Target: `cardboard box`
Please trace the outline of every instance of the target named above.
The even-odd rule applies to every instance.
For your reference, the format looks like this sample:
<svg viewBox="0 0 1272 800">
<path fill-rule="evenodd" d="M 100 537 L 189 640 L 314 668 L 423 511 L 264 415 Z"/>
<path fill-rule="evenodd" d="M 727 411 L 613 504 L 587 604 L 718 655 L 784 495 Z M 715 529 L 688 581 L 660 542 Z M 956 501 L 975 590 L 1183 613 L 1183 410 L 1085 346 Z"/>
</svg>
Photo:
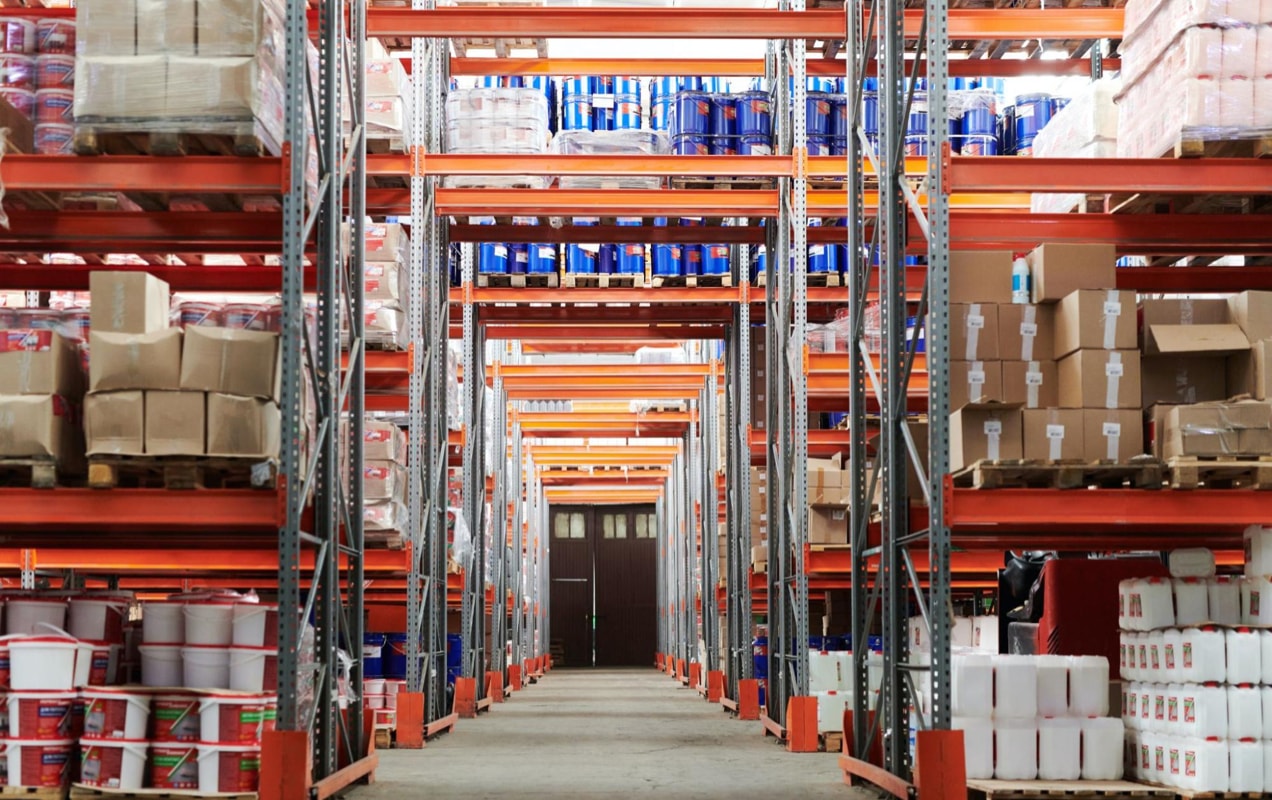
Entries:
<svg viewBox="0 0 1272 800">
<path fill-rule="evenodd" d="M 1194 299 L 1184 298 L 1162 299 L 1145 298 L 1140 300 L 1139 309 L 1141 348 L 1146 354 L 1153 353 L 1148 348 L 1147 334 L 1153 326 L 1234 325 L 1227 300 L 1222 298 L 1208 299 Z"/>
<path fill-rule="evenodd" d="M 406 464 L 407 454 L 407 443 L 406 436 L 396 424 L 380 420 L 367 419 L 364 423 L 363 461 L 392 461 L 402 464 Z"/>
<path fill-rule="evenodd" d="M 1151 355 L 1165 354 L 1174 356 L 1197 355 L 1224 355 L 1249 350 L 1249 344 L 1239 326 L 1231 324 L 1160 325 L 1145 326 L 1144 341 L 1144 353 Z"/>
<path fill-rule="evenodd" d="M 767 563 L 767 543 L 759 545 L 754 545 L 751 549 L 751 564 L 758 564 Z"/>
<path fill-rule="evenodd" d="M 1140 356 L 1138 350 L 1078 350 L 1058 362 L 1059 406 L 1066 408 L 1141 408 L 1141 379 Z"/>
<path fill-rule="evenodd" d="M 211 392 L 207 402 L 207 450 L 209 455 L 246 456 L 265 458 L 277 458 L 279 451 L 280 417 L 278 406 L 272 401 Z"/>
<path fill-rule="evenodd" d="M 998 344 L 999 330 L 998 305 L 974 303 L 972 304 L 952 304 L 950 308 L 950 357 L 969 361 L 999 359 Z"/>
<path fill-rule="evenodd" d="M 949 256 L 949 303 L 1011 303 L 1012 252 L 1008 251 L 950 251 Z"/>
<path fill-rule="evenodd" d="M 1081 290 L 1066 296 L 1057 306 L 1055 312 L 1055 358 L 1061 358 L 1079 349 L 1133 349 L 1137 348 L 1135 292 L 1108 290 Z"/>
<path fill-rule="evenodd" d="M 86 454 L 91 455 L 141 455 L 145 453 L 145 410 L 144 393 L 140 391 L 122 391 L 93 394 L 86 397 L 84 405 L 84 428 L 86 440 Z"/>
<path fill-rule="evenodd" d="M 0 394 L 60 395 L 74 399 L 83 394 L 84 382 L 79 353 L 75 343 L 53 331 L 28 329 L 0 330 Z"/>
<path fill-rule="evenodd" d="M 250 397 L 273 398 L 278 397 L 278 335 L 273 333 L 200 326 L 186 328 L 182 357 L 180 387 L 186 389 L 232 394 Z"/>
<path fill-rule="evenodd" d="M 168 284 L 150 274 L 136 271 L 95 271 L 90 273 L 90 326 L 93 333 L 150 333 L 168 328 L 170 296 Z"/>
<path fill-rule="evenodd" d="M 951 360 L 950 365 L 949 407 L 955 410 L 970 403 L 991 402 L 1001 402 L 1003 398 L 1003 391 L 1001 361 L 963 361 Z"/>
<path fill-rule="evenodd" d="M 999 358 L 1003 360 L 1031 361 L 1051 358 L 1054 351 L 1054 306 L 1027 304 L 1000 304 L 998 308 Z"/>
<path fill-rule="evenodd" d="M 196 0 L 136 0 L 137 15 L 139 22 L 137 29 L 137 53 L 142 54 L 157 54 L 195 56 L 196 16 Z M 208 19 L 208 24 L 216 22 L 227 25 L 225 18 Z M 210 17 L 214 12 L 208 9 L 207 13 Z M 214 35 L 210 30 L 208 36 Z"/>
<path fill-rule="evenodd" d="M 1050 360 L 1024 362 L 1020 361 L 1002 361 L 1002 401 L 1009 404 L 1017 404 L 1029 409 L 1035 409 L 1052 407 L 1058 405 L 1058 373 L 1056 361 Z"/>
<path fill-rule="evenodd" d="M 34 145 L 34 125 L 30 118 L 18 110 L 5 98 L 0 98 L 0 127 L 9 128 L 9 133 L 5 136 L 4 153 L 14 153 L 31 154 L 35 152 Z"/>
<path fill-rule="evenodd" d="M 145 396 L 145 452 L 149 455 L 203 455 L 206 451 L 206 395 L 201 392 L 167 391 L 146 391 Z"/>
<path fill-rule="evenodd" d="M 820 506 L 808 508 L 808 542 L 812 544 L 848 544 L 848 525 L 849 511 L 847 507 Z"/>
<path fill-rule="evenodd" d="M 951 414 L 949 430 L 950 444 L 950 470 L 955 471 L 982 459 L 1000 460 L 1023 459 L 1023 425 L 1022 410 L 1017 407 L 992 403 L 967 405 Z"/>
<path fill-rule="evenodd" d="M 1251 343 L 1272 338 L 1272 291 L 1247 291 L 1228 298 L 1229 309 L 1231 320 L 1241 328 Z"/>
<path fill-rule="evenodd" d="M 74 113 L 77 120 L 129 117 L 144 119 L 163 118 L 166 114 L 166 91 L 167 57 L 162 55 L 103 55 L 77 57 L 74 96 Z M 94 320 L 93 329 L 103 331 L 119 330 L 108 326 L 98 326 Z M 98 311 L 93 310 L 93 320 L 97 319 Z M 94 310 L 99 305 L 94 301 Z"/>
<path fill-rule="evenodd" d="M 1125 463 L 1144 452 L 1142 413 L 1136 410 L 1110 409 L 1088 409 L 1083 411 L 1083 426 L 1084 456 L 1087 461 L 1111 461 Z"/>
<path fill-rule="evenodd" d="M 1032 279 L 1032 299 L 1034 303 L 1054 302 L 1059 301 L 1074 291 L 1086 289 L 1099 289 L 1115 286 L 1115 273 L 1116 253 L 1112 244 L 1052 244 L 1039 245 L 1027 257 Z M 1128 315 L 1133 311 L 1133 301 L 1131 307 L 1125 310 Z"/>
<path fill-rule="evenodd" d="M 59 471 L 68 474 L 79 474 L 83 469 L 83 452 L 82 430 L 74 405 L 62 397 L 54 395 L 0 395 L 0 457 L 51 457 L 56 459 Z"/>
<path fill-rule="evenodd" d="M 254 57 L 234 56 L 213 57 L 172 55 L 167 57 L 167 79 L 165 87 L 165 114 L 170 117 L 203 119 L 212 118 L 239 118 L 253 115 L 263 107 L 264 90 L 271 84 L 269 77 L 261 73 L 260 60 Z"/>
<path fill-rule="evenodd" d="M 395 462 L 389 461 L 365 461 L 363 468 L 363 494 L 364 502 L 371 503 L 387 501 L 403 502 L 406 492 L 407 474 L 405 468 Z"/>
<path fill-rule="evenodd" d="M 256 0 L 198 0 L 198 55 L 206 57 L 252 56 L 258 53 L 265 29 L 268 6 Z M 276 22 L 281 26 L 281 19 Z"/>
<path fill-rule="evenodd" d="M 409 238 L 401 225 L 396 223 L 371 223 L 364 226 L 364 260 L 369 262 L 374 261 L 404 261 L 409 251 Z M 762 338 L 763 332 L 760 328 L 752 334 L 758 332 Z"/>
<path fill-rule="evenodd" d="M 1211 401 L 1221 401 L 1238 392 L 1230 392 L 1228 386 L 1228 365 L 1232 359 L 1249 358 L 1248 354 L 1238 354 L 1229 359 L 1219 355 L 1201 356 L 1156 356 L 1143 358 L 1141 364 L 1141 403 L 1145 409 L 1159 403 L 1172 404 L 1186 404 Z"/>
<path fill-rule="evenodd" d="M 1161 457 L 1167 459 L 1179 456 L 1219 456 L 1239 453 L 1238 431 L 1226 425 L 1221 416 L 1221 404 L 1173 405 L 1165 415 L 1164 429 L 1159 429 Z"/>
<path fill-rule="evenodd" d="M 766 383 L 768 371 L 767 360 L 767 348 L 764 328 L 756 327 L 751 330 L 751 340 L 750 367 L 752 372 L 751 389 L 751 428 L 758 430 L 765 430 L 767 423 L 767 387 Z"/>
<path fill-rule="evenodd" d="M 88 0 L 77 4 L 75 17 L 77 22 L 76 41 L 79 57 L 114 56 L 130 56 L 136 54 L 136 20 L 137 12 L 135 0 Z"/>
<path fill-rule="evenodd" d="M 90 332 L 89 390 L 93 392 L 132 389 L 176 390 L 181 384 L 181 370 L 183 337 L 180 329 L 168 328 L 148 333 L 112 333 Z"/>
<path fill-rule="evenodd" d="M 407 272 L 399 262 L 371 262 L 364 265 L 364 298 L 369 301 L 376 301 L 401 305 L 409 290 Z"/>
<path fill-rule="evenodd" d="M 929 449 L 928 427 L 926 422 L 909 422 L 908 425 L 920 460 L 926 470 L 928 465 Z M 925 497 L 918 473 L 912 459 L 907 455 L 906 459 L 907 471 L 906 486 L 908 498 L 911 503 L 926 504 Z M 882 505 L 883 485 L 881 480 L 876 482 L 874 495 L 871 502 L 876 505 Z M 868 438 L 868 445 L 877 454 L 881 448 L 880 436 L 876 434 Z M 870 465 L 867 465 L 866 485 L 868 490 L 870 478 Z M 850 496 L 850 487 L 846 490 L 846 496 Z"/>
<path fill-rule="evenodd" d="M 1054 461 L 1063 460 L 1082 460 L 1085 456 L 1084 433 L 1084 418 L 1082 409 L 1039 408 L 1022 410 L 1023 458 Z"/>
<path fill-rule="evenodd" d="M 1249 351 L 1232 355 L 1227 360 L 1227 396 L 1248 395 L 1256 399 L 1265 399 L 1272 398 L 1272 376 L 1267 367 L 1268 340 L 1260 340 L 1252 344 Z"/>
<path fill-rule="evenodd" d="M 404 94 L 403 89 L 409 87 L 409 80 L 399 59 L 390 57 L 380 58 L 368 57 L 365 62 L 365 93 L 367 97 L 398 96 Z"/>
</svg>

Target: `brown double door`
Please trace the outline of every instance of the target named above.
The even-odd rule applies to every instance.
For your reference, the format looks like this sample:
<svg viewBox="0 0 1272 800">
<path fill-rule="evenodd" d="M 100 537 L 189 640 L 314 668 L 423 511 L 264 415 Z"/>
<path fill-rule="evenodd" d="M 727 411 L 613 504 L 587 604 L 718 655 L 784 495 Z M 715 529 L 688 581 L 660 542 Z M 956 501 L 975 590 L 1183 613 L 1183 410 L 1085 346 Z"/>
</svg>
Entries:
<svg viewBox="0 0 1272 800">
<path fill-rule="evenodd" d="M 653 505 L 626 506 L 555 506 L 551 512 L 550 589 L 550 621 L 553 644 L 559 644 L 564 652 L 564 666 L 646 666 L 653 662 L 657 641 L 656 594 L 656 513 Z"/>
</svg>

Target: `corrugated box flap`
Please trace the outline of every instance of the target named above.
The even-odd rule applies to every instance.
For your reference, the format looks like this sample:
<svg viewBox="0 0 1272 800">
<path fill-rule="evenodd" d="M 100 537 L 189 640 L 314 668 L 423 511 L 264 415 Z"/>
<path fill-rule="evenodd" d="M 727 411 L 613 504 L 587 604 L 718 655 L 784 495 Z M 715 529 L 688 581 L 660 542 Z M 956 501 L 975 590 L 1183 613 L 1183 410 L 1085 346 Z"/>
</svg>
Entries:
<svg viewBox="0 0 1272 800">
<path fill-rule="evenodd" d="M 1248 350 L 1250 346 L 1245 334 L 1235 323 L 1214 325 L 1151 325 L 1145 345 L 1147 354 L 1166 354 L 1231 353 Z"/>
</svg>

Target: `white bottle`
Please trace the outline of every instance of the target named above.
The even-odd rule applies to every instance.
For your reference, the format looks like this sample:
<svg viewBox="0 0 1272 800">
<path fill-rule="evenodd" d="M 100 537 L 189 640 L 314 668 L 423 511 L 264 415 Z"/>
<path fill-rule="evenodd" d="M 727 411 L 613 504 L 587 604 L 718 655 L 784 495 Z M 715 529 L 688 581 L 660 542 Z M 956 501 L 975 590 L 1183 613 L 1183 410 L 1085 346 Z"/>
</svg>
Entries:
<svg viewBox="0 0 1272 800">
<path fill-rule="evenodd" d="M 1082 767 L 1081 755 L 1082 721 L 1074 718 L 1060 717 L 1038 719 L 1038 758 L 1037 777 L 1041 780 L 1077 780 L 1081 777 Z"/>
<path fill-rule="evenodd" d="M 1243 740 L 1229 742 L 1229 761 L 1230 767 L 1229 792 L 1252 793 L 1262 794 L 1264 790 L 1264 782 L 1263 743 L 1258 740 Z"/>
<path fill-rule="evenodd" d="M 1086 780 L 1120 780 L 1123 776 L 1123 742 L 1124 730 L 1120 719 L 1106 717 L 1093 717 L 1081 721 L 1082 756 L 1081 779 Z"/>
<path fill-rule="evenodd" d="M 1032 284 L 1031 273 L 1028 263 L 1024 257 L 1016 257 L 1013 262 L 1012 269 L 1012 304 L 1029 304 L 1030 300 Z"/>
</svg>

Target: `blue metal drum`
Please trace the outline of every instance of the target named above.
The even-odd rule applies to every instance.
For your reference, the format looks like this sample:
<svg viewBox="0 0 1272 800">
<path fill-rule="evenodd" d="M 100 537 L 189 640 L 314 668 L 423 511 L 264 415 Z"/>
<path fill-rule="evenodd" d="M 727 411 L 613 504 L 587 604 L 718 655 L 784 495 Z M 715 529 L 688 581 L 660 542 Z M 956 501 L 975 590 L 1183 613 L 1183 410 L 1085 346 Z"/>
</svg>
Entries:
<svg viewBox="0 0 1272 800">
<path fill-rule="evenodd" d="M 733 137 L 713 136 L 708 138 L 708 150 L 710 155 L 736 155 L 736 139 Z"/>
<path fill-rule="evenodd" d="M 509 249 L 506 243 L 480 243 L 478 253 L 478 269 L 481 274 L 507 274 L 509 263 Z"/>
<path fill-rule="evenodd" d="M 618 245 L 610 243 L 599 245 L 599 247 L 596 263 L 596 270 L 597 274 L 613 274 L 617 271 Z"/>
<path fill-rule="evenodd" d="M 961 154 L 971 156 L 994 156 L 999 154 L 999 143 L 995 136 L 976 135 L 978 136 L 968 136 L 964 138 Z"/>
<path fill-rule="evenodd" d="M 730 95 L 713 95 L 710 99 L 709 124 L 710 128 L 710 135 L 718 137 L 737 135 L 737 97 Z"/>
<path fill-rule="evenodd" d="M 1057 97 L 1053 97 L 1050 102 L 1050 113 L 1052 118 L 1070 102 L 1070 98 Z"/>
<path fill-rule="evenodd" d="M 999 141 L 999 152 L 1005 155 L 1016 155 L 1016 136 L 1015 106 L 1008 106 L 1003 111 L 1000 128 Z"/>
<path fill-rule="evenodd" d="M 808 274 L 822 274 L 830 272 L 830 266 L 829 257 L 827 251 L 832 247 L 824 244 L 815 244 L 808 247 Z"/>
<path fill-rule="evenodd" d="M 704 135 L 679 135 L 672 138 L 672 153 L 679 155 L 707 155 L 709 151 L 708 137 Z"/>
<path fill-rule="evenodd" d="M 682 246 L 677 244 L 654 244 L 651 249 L 652 271 L 653 276 L 670 277 L 676 277 L 682 275 Z"/>
<path fill-rule="evenodd" d="M 555 245 L 542 244 L 529 244 L 528 251 L 527 274 L 550 274 L 556 271 L 557 250 Z"/>
<path fill-rule="evenodd" d="M 831 114 L 832 94 L 820 92 L 809 92 L 806 98 L 806 132 L 810 135 L 828 136 L 831 132 Z"/>
<path fill-rule="evenodd" d="M 724 244 L 701 245 L 703 253 L 702 260 L 702 275 L 725 275 L 729 273 L 729 246 Z"/>
<path fill-rule="evenodd" d="M 727 87 L 723 78 L 719 77 L 702 77 L 697 79 L 699 82 L 695 88 L 705 92 L 714 94 L 726 92 Z"/>
<path fill-rule="evenodd" d="M 565 130 L 592 130 L 592 105 L 591 77 L 571 77 L 565 79 L 562 91 L 562 100 L 564 108 L 563 125 Z"/>
<path fill-rule="evenodd" d="M 652 79 L 650 83 L 650 95 L 651 99 L 671 96 L 682 89 L 681 82 L 682 79 L 675 77 L 666 76 Z"/>
<path fill-rule="evenodd" d="M 525 243 L 509 243 L 508 248 L 508 266 L 509 274 L 518 275 L 524 275 L 528 272 L 529 245 Z"/>
<path fill-rule="evenodd" d="M 684 91 L 674 95 L 671 125 L 671 132 L 673 136 L 692 134 L 705 135 L 710 132 L 710 120 L 711 98 L 707 93 Z"/>
<path fill-rule="evenodd" d="M 863 128 L 867 134 L 877 134 L 879 129 L 879 114 L 878 97 L 877 92 L 872 91 L 868 91 L 863 94 Z"/>
<path fill-rule="evenodd" d="M 651 98 L 650 115 L 650 129 L 655 130 L 668 130 L 672 111 L 672 95 Z"/>
<path fill-rule="evenodd" d="M 835 156 L 846 156 L 848 152 L 848 138 L 831 138 L 831 139 L 830 151 L 830 155 Z"/>
<path fill-rule="evenodd" d="M 832 155 L 831 140 L 830 136 L 809 136 L 807 142 L 808 154 L 812 156 Z"/>
<path fill-rule="evenodd" d="M 615 244 L 616 272 L 620 274 L 643 274 L 645 267 L 645 248 L 643 244 L 635 243 Z M 616 225 L 626 227 L 638 227 L 642 225 L 642 220 L 638 218 L 617 218 Z"/>
<path fill-rule="evenodd" d="M 834 95 L 831 97 L 830 124 L 829 134 L 836 139 L 846 139 L 850 134 L 849 108 L 846 95 Z"/>
<path fill-rule="evenodd" d="M 593 76 L 592 114 L 592 131 L 613 130 L 615 117 L 614 94 L 614 80 L 612 76 Z"/>
<path fill-rule="evenodd" d="M 686 276 L 697 276 L 702 274 L 703 245 L 684 245 L 682 249 L 682 274 Z"/>
<path fill-rule="evenodd" d="M 771 96 L 765 91 L 750 91 L 736 95 L 735 107 L 736 121 L 736 132 L 742 136 L 772 136 Z"/>
<path fill-rule="evenodd" d="M 597 268 L 598 247 L 594 245 L 587 245 L 571 244 L 567 246 L 566 271 L 571 274 L 596 274 Z"/>
<path fill-rule="evenodd" d="M 755 249 L 752 274 L 752 282 L 758 282 L 758 276 L 765 273 L 767 268 L 766 245 L 758 245 Z"/>
<path fill-rule="evenodd" d="M 1052 113 L 1052 99 L 1049 94 L 1040 93 L 1017 96 L 1015 106 L 1015 149 L 1017 154 L 1022 154 L 1022 149 L 1031 152 L 1034 138 L 1050 120 Z"/>
<path fill-rule="evenodd" d="M 642 108 L 641 85 L 639 78 L 627 77 L 615 77 L 614 82 L 614 130 L 638 130 L 642 128 Z"/>
<path fill-rule="evenodd" d="M 478 77 L 478 86 L 481 88 L 499 88 L 504 85 L 502 76 L 488 75 Z"/>
<path fill-rule="evenodd" d="M 764 135 L 745 135 L 738 138 L 737 154 L 742 155 L 771 155 L 773 150 L 770 136 Z"/>
</svg>

